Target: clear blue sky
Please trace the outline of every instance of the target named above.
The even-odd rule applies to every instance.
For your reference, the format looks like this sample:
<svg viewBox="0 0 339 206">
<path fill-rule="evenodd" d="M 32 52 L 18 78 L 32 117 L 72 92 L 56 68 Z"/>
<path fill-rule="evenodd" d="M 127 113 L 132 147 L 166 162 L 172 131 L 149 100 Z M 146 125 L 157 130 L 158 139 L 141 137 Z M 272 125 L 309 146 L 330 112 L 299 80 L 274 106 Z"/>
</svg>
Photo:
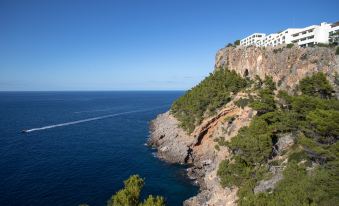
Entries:
<svg viewBox="0 0 339 206">
<path fill-rule="evenodd" d="M 0 0 L 0 90 L 176 90 L 187 89 L 193 86 L 213 70 L 216 51 L 228 43 L 254 32 L 275 32 L 288 27 L 302 27 L 323 22 L 334 22 L 339 20 L 339 0 L 305 1 L 267 1 L 253 0 L 249 1 L 239 0 L 235 1 L 191 0 L 123 0 L 119 1 L 89 0 L 40 0 L 36 1 L 24 0 Z"/>
</svg>

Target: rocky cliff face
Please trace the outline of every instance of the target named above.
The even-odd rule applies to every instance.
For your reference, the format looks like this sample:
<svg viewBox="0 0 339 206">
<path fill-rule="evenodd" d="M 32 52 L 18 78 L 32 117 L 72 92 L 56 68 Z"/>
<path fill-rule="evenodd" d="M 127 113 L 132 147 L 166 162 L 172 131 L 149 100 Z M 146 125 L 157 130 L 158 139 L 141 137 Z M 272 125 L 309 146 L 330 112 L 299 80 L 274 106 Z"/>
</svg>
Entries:
<svg viewBox="0 0 339 206">
<path fill-rule="evenodd" d="M 159 115 L 156 119 L 151 122 L 151 136 L 148 142 L 149 145 L 158 148 L 157 156 L 166 161 L 173 163 L 192 163 L 192 167 L 188 169 L 188 175 L 198 183 L 201 188 L 201 192 L 196 196 L 185 201 L 184 205 L 190 206 L 203 205 L 235 205 L 237 189 L 225 189 L 220 186 L 217 174 L 218 164 L 229 155 L 228 147 L 220 147 L 216 148 L 217 141 L 221 136 L 225 137 L 225 142 L 235 136 L 240 128 L 248 125 L 251 119 L 255 115 L 255 111 L 248 107 L 242 108 L 238 107 L 233 103 L 247 94 L 240 93 L 234 97 L 234 100 L 230 102 L 215 115 L 206 119 L 189 135 L 179 127 L 179 122 L 168 112 Z"/>
<path fill-rule="evenodd" d="M 293 90 L 300 80 L 307 76 L 320 71 L 324 72 L 332 83 L 339 80 L 337 75 L 339 74 L 339 56 L 335 54 L 335 50 L 332 48 L 321 47 L 309 48 L 300 48 L 296 46 L 291 48 L 277 47 L 256 47 L 229 47 L 221 49 L 217 52 L 215 68 L 217 69 L 224 68 L 235 71 L 242 76 L 253 78 L 257 75 L 262 79 L 264 79 L 265 75 L 272 76 L 279 89 L 287 90 L 289 91 Z M 335 84 L 332 85 L 336 87 L 336 91 L 339 91 Z"/>
<path fill-rule="evenodd" d="M 228 205 L 236 205 L 237 195 L 237 188 L 230 189 L 221 187 L 217 174 L 218 165 L 223 160 L 228 157 L 230 153 L 227 147 L 223 146 L 218 146 L 217 142 L 223 136 L 225 142 L 236 136 L 240 128 L 248 125 L 257 112 L 248 107 L 240 108 L 234 103 L 241 98 L 246 98 L 248 94 L 244 93 L 239 93 L 232 96 L 232 100 L 224 106 L 214 115 L 204 119 L 200 125 L 196 127 L 192 134 L 188 134 L 180 128 L 178 120 L 168 112 L 159 115 L 156 119 L 151 122 L 151 128 L 150 137 L 148 144 L 158 149 L 157 156 L 166 161 L 173 163 L 192 163 L 192 167 L 188 169 L 188 174 L 190 178 L 195 179 L 201 188 L 200 194 L 185 201 L 184 205 L 190 206 L 197 205 L 215 206 Z M 291 48 L 260 48 L 254 47 L 244 48 L 240 47 L 236 48 L 231 47 L 221 49 L 217 52 L 215 69 L 227 68 L 235 71 L 243 76 L 253 78 L 257 75 L 264 80 L 265 75 L 272 76 L 278 88 L 292 91 L 300 80 L 304 77 L 320 71 L 324 72 L 332 83 L 338 95 L 338 88 L 337 86 L 339 70 L 339 57 L 335 53 L 333 49 L 325 48 L 299 48 L 295 47 Z M 257 190 L 264 190 L 281 179 L 281 173 L 278 172 L 273 182 L 263 182 Z"/>
</svg>

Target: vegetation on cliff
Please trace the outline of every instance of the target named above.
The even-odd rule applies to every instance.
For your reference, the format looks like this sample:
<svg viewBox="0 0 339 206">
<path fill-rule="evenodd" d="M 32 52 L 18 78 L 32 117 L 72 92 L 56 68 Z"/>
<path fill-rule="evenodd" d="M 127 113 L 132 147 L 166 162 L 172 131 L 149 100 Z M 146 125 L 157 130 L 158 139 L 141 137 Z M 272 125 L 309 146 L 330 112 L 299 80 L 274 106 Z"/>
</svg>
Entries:
<svg viewBox="0 0 339 206">
<path fill-rule="evenodd" d="M 119 191 L 114 195 L 111 198 L 107 203 L 107 206 L 127 206 L 125 205 L 132 206 L 165 206 L 165 201 L 163 197 L 159 196 L 155 196 L 150 195 L 142 202 L 140 199 L 140 194 L 142 189 L 144 185 L 144 179 L 141 178 L 137 175 L 133 175 L 128 178 L 128 179 L 124 181 L 124 188 Z"/>
<path fill-rule="evenodd" d="M 230 71 L 226 69 L 220 69 L 211 74 L 196 86 L 187 92 L 184 95 L 174 102 L 171 108 L 171 112 L 181 123 L 182 128 L 186 130 L 189 134 L 193 131 L 196 125 L 197 125 L 201 122 L 205 115 L 213 114 L 216 110 L 225 104 L 230 101 L 230 93 L 236 93 L 247 86 L 248 84 L 247 80 L 244 79 L 233 71 Z"/>
<path fill-rule="evenodd" d="M 337 142 L 339 134 L 339 101 L 332 97 L 333 88 L 321 72 L 300 81 L 298 95 L 290 95 L 283 91 L 275 95 L 275 85 L 270 77 L 263 81 L 257 81 L 258 97 L 249 105 L 258 111 L 258 115 L 254 118 L 249 126 L 241 129 L 236 137 L 229 142 L 220 143 L 229 147 L 233 154 L 231 159 L 225 160 L 220 164 L 218 172 L 222 185 L 226 187 L 238 187 L 239 205 L 336 205 L 339 201 L 339 146 Z M 262 181 L 272 178 L 272 169 L 277 169 L 283 171 L 283 179 L 279 181 L 272 191 L 255 193 L 254 189 Z M 287 134 L 293 134 L 295 144 L 286 151 L 279 151 L 277 144 L 279 138 Z"/>
</svg>

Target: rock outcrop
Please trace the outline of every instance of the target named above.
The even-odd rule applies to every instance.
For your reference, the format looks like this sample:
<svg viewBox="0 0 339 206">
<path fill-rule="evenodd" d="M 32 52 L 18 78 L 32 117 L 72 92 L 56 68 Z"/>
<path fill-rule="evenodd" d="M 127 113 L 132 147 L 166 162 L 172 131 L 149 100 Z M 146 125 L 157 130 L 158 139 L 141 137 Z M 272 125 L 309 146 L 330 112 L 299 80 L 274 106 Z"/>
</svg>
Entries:
<svg viewBox="0 0 339 206">
<path fill-rule="evenodd" d="M 173 163 L 192 163 L 192 167 L 188 169 L 188 175 L 191 179 L 195 179 L 199 185 L 201 189 L 200 193 L 196 196 L 189 199 L 184 202 L 185 206 L 208 205 L 235 205 L 237 189 L 226 189 L 221 187 L 217 174 L 218 165 L 229 155 L 228 147 L 220 146 L 217 150 L 216 148 L 218 137 L 224 136 L 224 141 L 228 141 L 235 136 L 240 128 L 248 125 L 251 119 L 255 115 L 255 111 L 248 107 L 242 108 L 238 107 L 233 103 L 246 94 L 241 93 L 235 96 L 233 100 L 226 105 L 213 116 L 206 119 L 189 135 L 180 128 L 179 123 L 169 112 L 159 115 L 156 119 L 151 122 L 151 131 L 150 138 L 148 142 L 149 145 L 158 148 L 157 156 L 166 161 Z"/>
<path fill-rule="evenodd" d="M 312 74 L 320 71 L 325 73 L 337 91 L 338 91 L 338 87 L 334 82 L 339 81 L 338 77 L 339 71 L 339 56 L 335 54 L 335 49 L 323 47 L 305 48 L 301 48 L 297 46 L 291 48 L 279 47 L 227 47 L 219 50 L 216 55 L 215 69 L 227 68 L 236 72 L 244 77 L 253 78 L 258 75 L 261 79 L 265 79 L 265 75 L 272 76 L 279 89 L 290 91 L 294 89 L 301 79 Z"/>
<path fill-rule="evenodd" d="M 159 115 L 156 119 L 152 121 L 150 125 L 151 133 L 151 137 L 148 141 L 148 145 L 155 147 L 158 149 L 157 153 L 157 157 L 171 163 L 188 163 L 190 152 L 189 146 L 194 142 L 194 139 L 188 135 L 183 129 L 179 127 L 179 121 L 168 112 L 165 113 Z"/>
</svg>

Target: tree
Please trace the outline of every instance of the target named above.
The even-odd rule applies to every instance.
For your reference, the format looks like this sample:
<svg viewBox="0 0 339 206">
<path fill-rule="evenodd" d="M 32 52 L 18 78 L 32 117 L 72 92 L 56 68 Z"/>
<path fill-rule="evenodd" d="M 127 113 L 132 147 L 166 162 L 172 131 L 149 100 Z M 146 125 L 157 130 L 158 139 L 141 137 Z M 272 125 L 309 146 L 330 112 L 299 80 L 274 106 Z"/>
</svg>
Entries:
<svg viewBox="0 0 339 206">
<path fill-rule="evenodd" d="M 142 204 L 140 201 L 140 194 L 142 189 L 144 185 L 144 179 L 140 178 L 140 176 L 138 175 L 133 175 L 128 178 L 128 179 L 124 181 L 124 188 L 120 190 L 115 194 L 112 196 L 110 200 L 108 200 L 107 205 L 108 206 L 148 206 L 152 205 L 157 206 L 165 206 L 165 201 L 163 197 L 158 196 L 154 197 L 150 195 Z"/>
<path fill-rule="evenodd" d="M 299 87 L 302 93 L 306 95 L 319 97 L 322 98 L 331 98 L 331 96 L 333 89 L 326 77 L 324 73 L 319 72 L 310 77 L 307 77 L 300 81 L 300 85 Z"/>
<path fill-rule="evenodd" d="M 107 206 L 123 206 L 127 205 L 134 206 L 138 205 L 140 196 L 140 193 L 144 185 L 144 180 L 137 175 L 133 175 L 124 181 L 124 188 L 119 191 L 114 195 L 111 198 L 108 202 Z"/>
<path fill-rule="evenodd" d="M 235 47 L 236 46 L 240 45 L 240 40 L 236 40 L 234 43 Z"/>
<path fill-rule="evenodd" d="M 337 138 L 339 135 L 339 111 L 333 110 L 324 110 L 318 109 L 316 110 L 311 112 L 307 115 L 307 119 L 315 129 L 315 130 L 323 136 Z"/>
<path fill-rule="evenodd" d="M 151 195 L 150 194 L 146 200 L 145 199 L 143 203 L 139 204 L 139 206 L 165 206 L 165 201 L 163 197 L 158 196 L 154 197 Z"/>
</svg>

